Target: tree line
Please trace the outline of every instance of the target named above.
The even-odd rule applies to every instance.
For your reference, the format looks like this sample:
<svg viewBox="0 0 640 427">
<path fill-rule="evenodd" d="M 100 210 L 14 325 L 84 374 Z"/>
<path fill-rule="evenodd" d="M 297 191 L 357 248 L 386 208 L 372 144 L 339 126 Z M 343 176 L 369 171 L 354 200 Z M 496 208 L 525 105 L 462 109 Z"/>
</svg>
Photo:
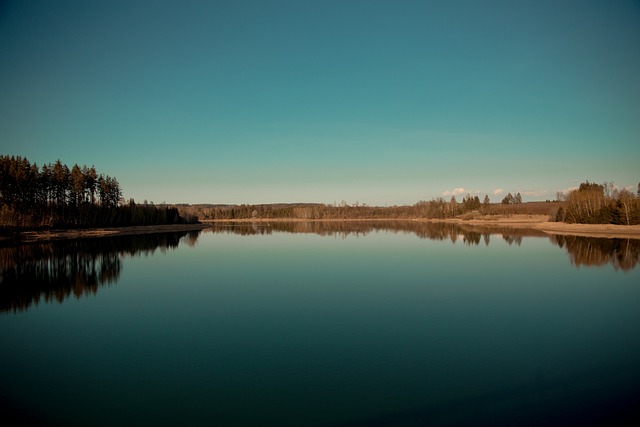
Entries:
<svg viewBox="0 0 640 427">
<path fill-rule="evenodd" d="M 59 160 L 39 167 L 22 157 L 0 155 L 0 227 L 97 227 L 193 223 L 199 220 L 225 220 L 258 218 L 325 219 L 403 219 L 418 218 L 441 219 L 482 215 L 540 214 L 550 216 L 553 220 L 572 223 L 640 224 L 640 184 L 637 195 L 626 189 L 618 190 L 611 183 L 597 184 L 587 181 L 566 195 L 559 193 L 557 201 L 523 203 L 520 193 L 506 195 L 500 203 L 492 203 L 486 194 L 482 200 L 476 195 L 467 194 L 459 202 L 454 195 L 448 201 L 441 197 L 404 206 L 372 206 L 358 203 L 316 204 L 206 205 L 168 205 L 136 204 L 132 199 L 125 203 L 122 197 L 123 192 L 117 179 L 97 172 L 94 167 L 74 165 L 70 168 Z"/>
<path fill-rule="evenodd" d="M 520 197 L 511 197 L 509 203 L 492 203 L 486 194 L 481 202 L 479 196 L 467 194 L 460 201 L 453 195 L 448 201 L 441 197 L 427 201 L 421 201 L 413 205 L 395 206 L 373 206 L 358 203 L 350 204 L 345 202 L 330 204 L 272 204 L 212 205 L 176 205 L 183 215 L 193 215 L 202 220 L 225 220 L 258 218 L 265 219 L 317 219 L 328 220 L 351 219 L 408 219 L 421 218 L 444 219 L 458 216 L 473 215 L 537 214 L 548 215 L 559 204 L 555 202 L 542 202 L 522 203 Z"/>
<path fill-rule="evenodd" d="M 558 209 L 555 221 L 571 223 L 634 225 L 640 224 L 640 183 L 636 194 L 626 189 L 619 190 L 611 183 L 598 184 L 587 181 L 566 195 L 559 195 L 564 201 L 563 205 Z"/>
<path fill-rule="evenodd" d="M 540 202 L 523 202 L 521 193 L 509 193 L 498 203 L 492 203 L 486 194 L 482 200 L 476 195 L 467 194 L 460 201 L 454 196 L 447 200 L 441 197 L 435 198 L 429 201 L 420 201 L 413 205 L 395 206 L 372 206 L 356 203 L 351 205 L 345 202 L 338 204 L 307 204 L 215 205 L 178 205 L 181 213 L 196 216 L 202 220 L 264 219 L 276 218 L 329 220 L 350 219 L 406 219 L 423 218 L 427 219 L 472 218 L 483 215 L 547 215 L 553 221 L 573 223 L 610 224 L 631 225 L 640 224 L 640 184 L 636 194 L 626 189 L 619 190 L 611 183 L 598 184 L 587 181 L 568 194 L 556 193 L 557 200 Z"/>
<path fill-rule="evenodd" d="M 75 164 L 70 168 L 59 160 L 40 166 L 21 156 L 0 155 L 0 227 L 11 228 L 56 227 L 102 227 L 175 224 L 195 221 L 195 218 L 184 219 L 175 207 L 138 205 L 132 199 L 126 204 L 122 197 L 123 192 L 118 180 L 114 177 L 97 172 L 94 166 L 88 167 Z"/>
</svg>

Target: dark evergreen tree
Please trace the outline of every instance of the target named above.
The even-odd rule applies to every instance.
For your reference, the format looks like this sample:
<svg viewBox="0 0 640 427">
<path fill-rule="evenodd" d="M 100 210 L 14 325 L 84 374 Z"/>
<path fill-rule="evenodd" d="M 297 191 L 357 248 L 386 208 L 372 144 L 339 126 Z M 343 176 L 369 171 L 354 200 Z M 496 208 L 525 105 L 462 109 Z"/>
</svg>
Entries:
<svg viewBox="0 0 640 427">
<path fill-rule="evenodd" d="M 0 227 L 46 227 L 50 226 L 69 227 L 89 227 L 172 224 L 186 222 L 176 208 L 164 206 L 160 207 L 146 206 L 139 210 L 133 201 L 127 206 L 121 204 L 122 190 L 117 179 L 108 175 L 98 175 L 94 167 L 89 168 L 75 164 L 71 170 L 59 160 L 52 164 L 44 164 L 41 169 L 35 164 L 31 164 L 26 158 L 0 155 Z M 198 218 L 190 217 L 191 222 L 196 222 Z"/>
</svg>

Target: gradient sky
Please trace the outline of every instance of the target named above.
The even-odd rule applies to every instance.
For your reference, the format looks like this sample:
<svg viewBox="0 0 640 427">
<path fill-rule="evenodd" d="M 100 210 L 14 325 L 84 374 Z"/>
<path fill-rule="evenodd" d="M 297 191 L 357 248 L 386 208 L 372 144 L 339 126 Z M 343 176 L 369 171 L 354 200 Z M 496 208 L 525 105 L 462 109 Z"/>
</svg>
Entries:
<svg viewBox="0 0 640 427">
<path fill-rule="evenodd" d="M 95 165 L 97 171 L 118 177 L 126 198 L 172 203 L 360 202 L 375 205 L 407 204 L 453 194 L 488 194 L 496 203 L 508 192 L 521 192 L 525 200 L 544 200 L 585 180 L 636 187 L 640 179 L 640 2 L 636 1 L 214 1 L 5 1 L 0 1 L 0 153 L 24 156 L 40 165 L 60 158 L 64 164 Z"/>
</svg>

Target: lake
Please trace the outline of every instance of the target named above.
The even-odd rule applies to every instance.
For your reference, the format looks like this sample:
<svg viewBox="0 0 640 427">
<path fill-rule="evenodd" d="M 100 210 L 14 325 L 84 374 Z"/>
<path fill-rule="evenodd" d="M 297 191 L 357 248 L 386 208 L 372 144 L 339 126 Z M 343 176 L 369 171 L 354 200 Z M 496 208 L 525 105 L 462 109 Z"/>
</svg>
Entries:
<svg viewBox="0 0 640 427">
<path fill-rule="evenodd" d="M 559 425 L 620 422 L 630 417 L 640 419 L 640 275 L 640 240 L 548 236 L 540 232 L 462 227 L 444 223 L 380 222 L 238 224 L 219 225 L 201 232 L 161 234 L 53 242 L 0 248 L 0 396 L 4 420 L 15 419 L 15 425 L 98 426 L 180 425 L 267 426 Z"/>
</svg>

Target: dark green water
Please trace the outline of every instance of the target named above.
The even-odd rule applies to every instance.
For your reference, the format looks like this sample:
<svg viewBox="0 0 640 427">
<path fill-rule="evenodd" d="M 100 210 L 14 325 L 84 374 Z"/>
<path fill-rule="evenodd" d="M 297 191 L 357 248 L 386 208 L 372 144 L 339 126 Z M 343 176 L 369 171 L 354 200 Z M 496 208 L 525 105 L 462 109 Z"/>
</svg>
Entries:
<svg viewBox="0 0 640 427">
<path fill-rule="evenodd" d="M 79 426 L 200 425 L 354 426 L 614 424 L 633 417 L 639 421 L 640 389 L 640 242 L 615 239 L 555 238 L 524 232 L 517 234 L 425 224 L 351 223 L 221 227 L 201 233 L 126 237 L 0 248 L 0 395 L 4 424 Z"/>
</svg>

